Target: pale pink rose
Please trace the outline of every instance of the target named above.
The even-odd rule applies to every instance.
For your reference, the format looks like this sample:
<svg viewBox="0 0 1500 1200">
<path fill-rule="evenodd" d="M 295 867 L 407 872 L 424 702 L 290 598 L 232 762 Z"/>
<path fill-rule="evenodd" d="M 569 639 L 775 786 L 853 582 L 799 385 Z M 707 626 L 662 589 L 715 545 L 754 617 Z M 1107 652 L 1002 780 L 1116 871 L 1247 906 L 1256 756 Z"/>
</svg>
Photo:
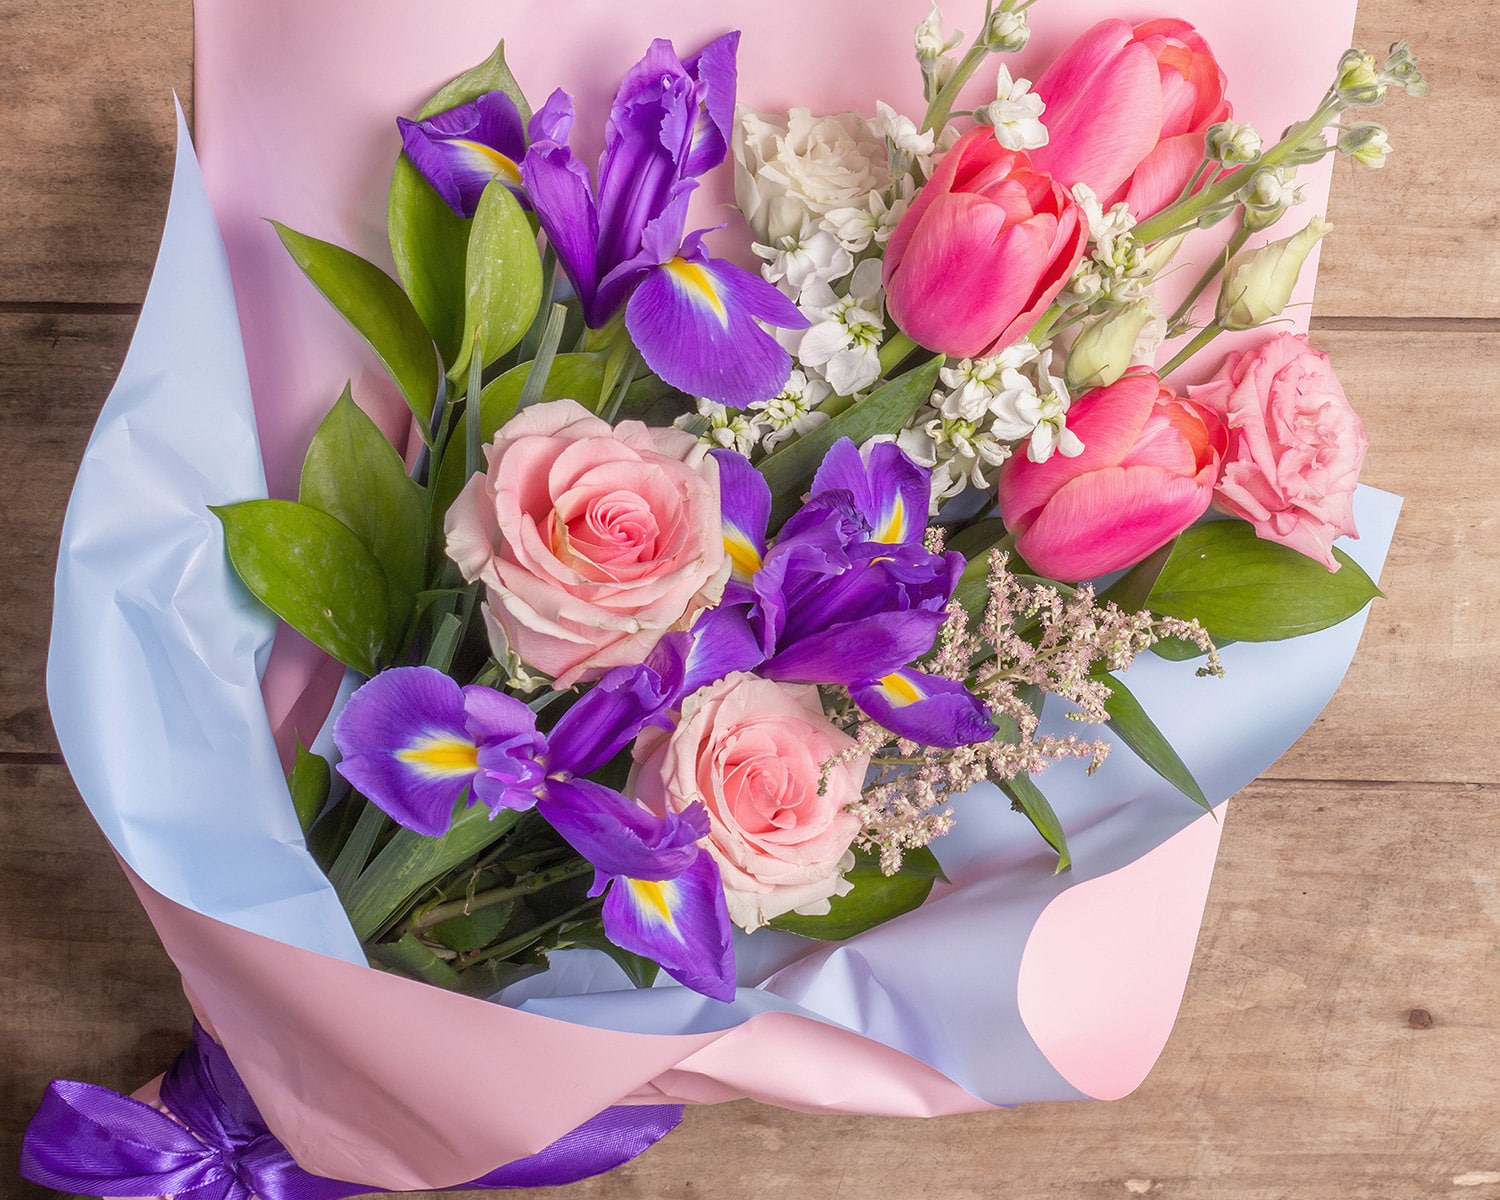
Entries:
<svg viewBox="0 0 1500 1200">
<path fill-rule="evenodd" d="M 731 565 L 724 554 L 717 465 L 697 439 L 681 431 L 627 421 L 614 428 L 570 399 L 528 407 L 500 429 L 485 451 L 487 470 L 472 477 L 446 516 L 447 552 L 467 580 L 485 583 L 490 618 L 521 661 L 566 687 L 615 666 L 640 663 L 666 632 L 688 626 L 703 609 L 719 601 Z"/>
<path fill-rule="evenodd" d="M 1332 572 L 1340 567 L 1332 552 L 1332 541 L 1341 536 L 1357 537 L 1351 501 L 1369 441 L 1325 355 L 1311 347 L 1303 335 L 1279 334 L 1249 352 L 1228 355 L 1216 378 L 1189 391 L 1193 399 L 1220 412 L 1230 431 L 1225 463 L 1213 500 L 1218 509 L 1251 522 L 1259 537 L 1285 545 L 1324 564 Z"/>
<path fill-rule="evenodd" d="M 826 912 L 828 899 L 849 889 L 842 873 L 854 862 L 849 847 L 861 824 L 846 808 L 860 797 L 869 755 L 861 753 L 830 769 L 825 780 L 822 765 L 853 746 L 853 740 L 825 719 L 815 687 L 787 685 L 736 672 L 688 698 L 675 731 L 649 730 L 637 739 L 629 792 L 658 811 L 680 811 L 697 800 L 707 807 L 711 824 L 707 847 L 720 866 L 730 919 L 750 931 L 790 911 Z"/>
</svg>

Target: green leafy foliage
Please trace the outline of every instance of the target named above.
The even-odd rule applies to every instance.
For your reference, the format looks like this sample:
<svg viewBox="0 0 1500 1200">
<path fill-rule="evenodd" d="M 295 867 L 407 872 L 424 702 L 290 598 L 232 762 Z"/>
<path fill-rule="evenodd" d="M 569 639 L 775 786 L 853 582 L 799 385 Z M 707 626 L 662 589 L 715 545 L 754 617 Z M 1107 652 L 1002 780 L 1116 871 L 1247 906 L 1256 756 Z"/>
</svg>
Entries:
<svg viewBox="0 0 1500 1200">
<path fill-rule="evenodd" d="M 903 428 L 910 417 L 932 393 L 943 358 L 939 356 L 876 389 L 871 395 L 814 429 L 780 447 L 761 462 L 759 469 L 768 482 L 773 499 L 771 529 L 777 529 L 798 506 L 802 495 L 809 486 L 829 447 L 845 436 L 860 444 L 879 433 Z"/>
<path fill-rule="evenodd" d="M 340 521 L 309 505 L 283 500 L 257 500 L 211 509 L 223 523 L 229 559 L 252 594 L 286 623 L 342 663 L 366 675 L 374 675 L 386 656 L 391 623 L 386 579 L 379 562 L 358 536 Z"/>
<path fill-rule="evenodd" d="M 876 856 L 858 852 L 855 865 L 845 876 L 854 886 L 846 895 L 830 898 L 830 913 L 822 916 L 803 916 L 791 912 L 771 921 L 771 927 L 818 940 L 837 941 L 849 938 L 919 907 L 928 896 L 935 882 L 944 877 L 936 857 L 925 847 L 906 852 L 901 869 L 894 875 L 883 875 Z"/>
<path fill-rule="evenodd" d="M 331 769 L 327 760 L 305 748 L 299 739 L 296 744 L 294 764 L 287 777 L 288 787 L 299 823 L 305 835 L 310 830 L 322 811 L 328 798 L 331 781 Z"/>
<path fill-rule="evenodd" d="M 426 120 L 440 113 L 476 99 L 483 94 L 493 91 L 503 91 L 514 101 L 521 116 L 523 125 L 529 125 L 533 113 L 505 59 L 503 39 L 492 54 L 481 63 L 456 77 L 431 97 L 419 113 L 418 120 Z"/>
<path fill-rule="evenodd" d="M 465 308 L 462 344 L 448 372 L 451 378 L 461 381 L 469 371 L 471 358 L 477 357 L 482 367 L 490 364 L 517 345 L 533 323 L 542 302 L 543 284 L 541 261 L 534 230 L 519 202 L 503 184 L 495 182 L 485 189 L 474 217 L 467 250 Z"/>
<path fill-rule="evenodd" d="M 423 584 L 427 549 L 427 507 L 423 490 L 407 476 L 402 460 L 372 420 L 356 405 L 348 386 L 315 432 L 302 468 L 299 501 L 333 517 L 356 534 L 377 559 L 386 579 L 390 625 L 389 644 L 398 645 L 411 618 L 417 594 Z"/>
<path fill-rule="evenodd" d="M 271 222 L 293 259 L 341 316 L 363 337 L 397 386 L 426 436 L 441 377 L 437 353 L 423 321 L 401 287 L 378 267 L 347 250 Z"/>
<path fill-rule="evenodd" d="M 1011 800 L 1013 809 L 1024 814 L 1058 856 L 1056 874 L 1071 867 L 1071 858 L 1064 829 L 1050 803 L 1029 775 L 1022 774 L 998 783 L 1002 790 Z"/>
<path fill-rule="evenodd" d="M 1112 692 L 1104 707 L 1109 715 L 1108 726 L 1146 765 L 1205 810 L 1212 811 L 1212 806 L 1190 771 L 1135 697 L 1119 678 L 1104 675 L 1103 679 Z"/>
<path fill-rule="evenodd" d="M 392 177 L 387 216 L 389 241 L 398 277 L 445 364 L 455 362 L 462 342 L 465 304 L 465 273 L 471 223 L 451 210 L 404 154 L 398 158 Z"/>
<path fill-rule="evenodd" d="M 1381 593 L 1362 569 L 1340 550 L 1334 550 L 1342 569 L 1333 573 L 1314 560 L 1281 545 L 1258 538 L 1249 524 L 1237 521 L 1213 521 L 1190 528 L 1181 535 L 1148 596 L 1147 607 L 1161 615 L 1197 620 L 1215 640 L 1279 641 L 1324 629 L 1351 617 Z"/>
<path fill-rule="evenodd" d="M 511 920 L 516 908 L 514 902 L 476 909 L 468 915 L 452 918 L 432 926 L 427 932 L 427 936 L 454 951 L 465 952 L 479 949 L 496 940 Z"/>
</svg>

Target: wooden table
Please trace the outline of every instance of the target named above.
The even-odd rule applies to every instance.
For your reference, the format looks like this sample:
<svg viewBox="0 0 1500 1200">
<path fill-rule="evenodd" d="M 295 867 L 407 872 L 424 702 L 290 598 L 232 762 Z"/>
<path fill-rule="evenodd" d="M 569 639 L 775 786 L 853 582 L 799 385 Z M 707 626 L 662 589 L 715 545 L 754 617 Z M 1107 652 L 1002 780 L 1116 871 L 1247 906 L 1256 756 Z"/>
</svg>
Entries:
<svg viewBox="0 0 1500 1200">
<path fill-rule="evenodd" d="M 1221 1200 L 1500 1197 L 1500 822 L 1493 816 L 1500 681 L 1500 454 L 1493 431 L 1500 385 L 1500 161 L 1494 140 L 1500 32 L 1488 0 L 1362 0 L 1358 42 L 1373 49 L 1409 33 L 1434 84 L 1431 100 L 1391 105 L 1395 157 L 1379 174 L 1338 165 L 1314 336 L 1331 354 L 1373 437 L 1365 481 L 1404 494 L 1407 505 L 1360 655 L 1335 702 L 1297 746 L 1233 805 L 1182 1014 L 1159 1066 L 1136 1095 L 1115 1104 L 1048 1105 L 926 1122 L 797 1114 L 744 1103 L 690 1110 L 681 1131 L 622 1171 L 546 1197 L 1174 1197 Z M 74 467 L 129 340 L 165 211 L 173 135 L 167 86 L 191 96 L 191 0 L 119 3 L 0 0 L 0 76 L 10 109 L 0 139 L 0 579 L 5 581 L 5 653 L 0 658 L 0 920 L 3 1101 L 0 1195 L 42 1195 L 12 1176 L 20 1130 L 49 1077 L 87 1079 L 127 1091 L 162 1068 L 182 1046 L 190 1017 L 174 973 L 71 785 L 45 714 L 42 683 L 55 543 Z"/>
</svg>

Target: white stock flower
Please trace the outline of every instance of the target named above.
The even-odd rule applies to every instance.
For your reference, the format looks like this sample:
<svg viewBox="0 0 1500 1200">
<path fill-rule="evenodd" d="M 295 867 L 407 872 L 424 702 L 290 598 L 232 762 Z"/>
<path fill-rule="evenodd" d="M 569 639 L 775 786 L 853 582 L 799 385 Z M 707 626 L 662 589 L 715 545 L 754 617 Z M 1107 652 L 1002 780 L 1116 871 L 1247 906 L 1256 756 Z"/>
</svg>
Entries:
<svg viewBox="0 0 1500 1200">
<path fill-rule="evenodd" d="M 884 101 L 876 101 L 877 116 L 870 124 L 872 131 L 885 138 L 889 146 L 895 150 L 903 152 L 920 162 L 930 157 L 935 151 L 935 133 L 931 130 L 921 132 L 913 120 L 898 112 Z"/>
<path fill-rule="evenodd" d="M 885 195 L 879 192 L 871 192 L 864 207 L 849 207 L 832 210 L 823 217 L 821 228 L 835 236 L 847 251 L 857 254 L 869 247 L 872 242 L 882 246 L 887 242 L 909 205 L 909 199 L 902 197 L 888 203 Z"/>
<path fill-rule="evenodd" d="M 914 28 L 914 49 L 919 62 L 925 68 L 935 63 L 943 56 L 962 42 L 963 36 L 960 30 L 945 39 L 942 32 L 942 16 L 936 0 L 932 0 L 929 15 Z"/>
<path fill-rule="evenodd" d="M 801 435 L 829 420 L 828 413 L 816 411 L 819 404 L 833 393 L 831 386 L 822 380 L 810 379 L 803 371 L 794 369 L 782 391 L 776 397 L 750 404 L 750 409 L 768 430 L 762 437 L 761 444 L 768 453 L 793 435 Z"/>
<path fill-rule="evenodd" d="M 785 235 L 800 236 L 803 230 L 834 209 L 864 205 L 870 192 L 884 190 L 890 183 L 886 142 L 863 117 L 852 113 L 816 117 L 806 108 L 794 108 L 783 117 L 740 110 L 735 124 L 732 149 L 736 162 L 736 200 L 758 242 L 775 246 Z"/>
<path fill-rule="evenodd" d="M 1075 457 L 1082 453 L 1084 446 L 1080 439 L 1066 427 L 1066 415 L 1071 405 L 1071 399 L 1063 380 L 1050 372 L 1052 352 L 1048 350 L 1040 356 L 1037 363 L 1037 386 L 1030 394 L 1019 398 L 1016 407 L 1018 421 L 1030 424 L 1030 440 L 1027 451 L 1028 458 L 1035 463 L 1045 463 L 1055 452 L 1067 457 Z"/>
<path fill-rule="evenodd" d="M 997 141 L 1010 151 L 1031 150 L 1047 145 L 1050 136 L 1041 118 L 1045 107 L 1042 98 L 1031 92 L 1031 81 L 1025 79 L 1013 80 L 1007 67 L 1002 65 L 997 73 L 997 98 L 975 115 L 992 127 Z"/>
<path fill-rule="evenodd" d="M 724 405 L 704 398 L 697 398 L 697 415 L 685 414 L 675 420 L 674 425 L 679 428 L 689 428 L 700 420 L 707 421 L 707 427 L 699 435 L 702 441 L 719 448 L 731 449 L 747 457 L 759 442 L 764 432 L 761 421 L 745 412 L 728 408 Z"/>
<path fill-rule="evenodd" d="M 1022 341 L 989 358 L 963 359 L 954 366 L 941 368 L 939 375 L 940 383 L 952 390 L 939 401 L 940 392 L 935 392 L 930 402 L 945 418 L 952 420 L 978 421 L 988 414 L 1006 392 L 1026 385 L 1018 370 L 1036 360 L 1039 354 L 1037 347 L 1028 341 Z"/>
<path fill-rule="evenodd" d="M 774 247 L 754 242 L 752 249 L 766 261 L 761 274 L 770 282 L 778 285 L 795 300 L 812 283 L 831 284 L 853 272 L 854 261 L 849 249 L 836 237 L 822 228 L 804 236 L 788 235 L 780 238 Z"/>
<path fill-rule="evenodd" d="M 782 330 L 777 336 L 803 366 L 828 383 L 838 395 L 849 396 L 873 383 L 880 375 L 879 351 L 884 332 L 879 260 L 872 259 L 860 264 L 851 277 L 848 296 L 839 297 L 826 284 L 811 284 L 804 292 L 799 309 L 811 323 L 806 330 Z"/>
</svg>

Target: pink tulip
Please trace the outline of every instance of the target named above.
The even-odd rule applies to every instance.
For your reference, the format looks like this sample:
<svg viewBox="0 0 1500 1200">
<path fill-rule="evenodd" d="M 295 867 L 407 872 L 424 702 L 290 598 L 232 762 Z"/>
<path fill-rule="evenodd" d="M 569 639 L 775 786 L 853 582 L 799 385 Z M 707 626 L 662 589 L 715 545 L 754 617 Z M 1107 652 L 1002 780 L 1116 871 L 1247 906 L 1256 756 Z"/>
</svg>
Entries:
<svg viewBox="0 0 1500 1200">
<path fill-rule="evenodd" d="M 989 128 L 978 127 L 967 132 L 944 157 L 895 230 L 883 259 L 888 312 L 901 331 L 926 348 L 959 357 L 987 356 L 1020 339 L 1061 290 L 1081 258 L 1088 229 L 1072 197 L 1048 175 L 1035 169 L 1027 154 L 1002 148 Z"/>
<path fill-rule="evenodd" d="M 1203 159 L 1206 132 L 1211 125 L 1229 119 L 1232 110 L 1224 95 L 1226 80 L 1208 44 L 1190 24 L 1176 19 L 1155 19 L 1135 26 L 1119 19 L 1107 19 L 1081 36 L 1043 73 L 1033 90 L 1047 104 L 1042 118 L 1051 138 L 1046 146 L 1032 152 L 1033 161 L 1068 187 L 1081 181 L 1096 192 L 1106 207 L 1123 200 L 1137 217 L 1147 216 L 1170 204 L 1182 191 Z"/>
<path fill-rule="evenodd" d="M 1068 427 L 1083 441 L 1084 451 L 1074 459 L 1055 454 L 1042 464 L 1018 454 L 1007 461 L 997 486 L 1000 512 L 1020 554 L 1037 573 L 1069 583 L 1136 564 L 1204 514 L 1212 498 L 1227 438 L 1222 422 L 1214 411 L 1175 394 L 1148 370 L 1128 374 L 1112 385 L 1086 393 L 1068 412 Z"/>
</svg>

